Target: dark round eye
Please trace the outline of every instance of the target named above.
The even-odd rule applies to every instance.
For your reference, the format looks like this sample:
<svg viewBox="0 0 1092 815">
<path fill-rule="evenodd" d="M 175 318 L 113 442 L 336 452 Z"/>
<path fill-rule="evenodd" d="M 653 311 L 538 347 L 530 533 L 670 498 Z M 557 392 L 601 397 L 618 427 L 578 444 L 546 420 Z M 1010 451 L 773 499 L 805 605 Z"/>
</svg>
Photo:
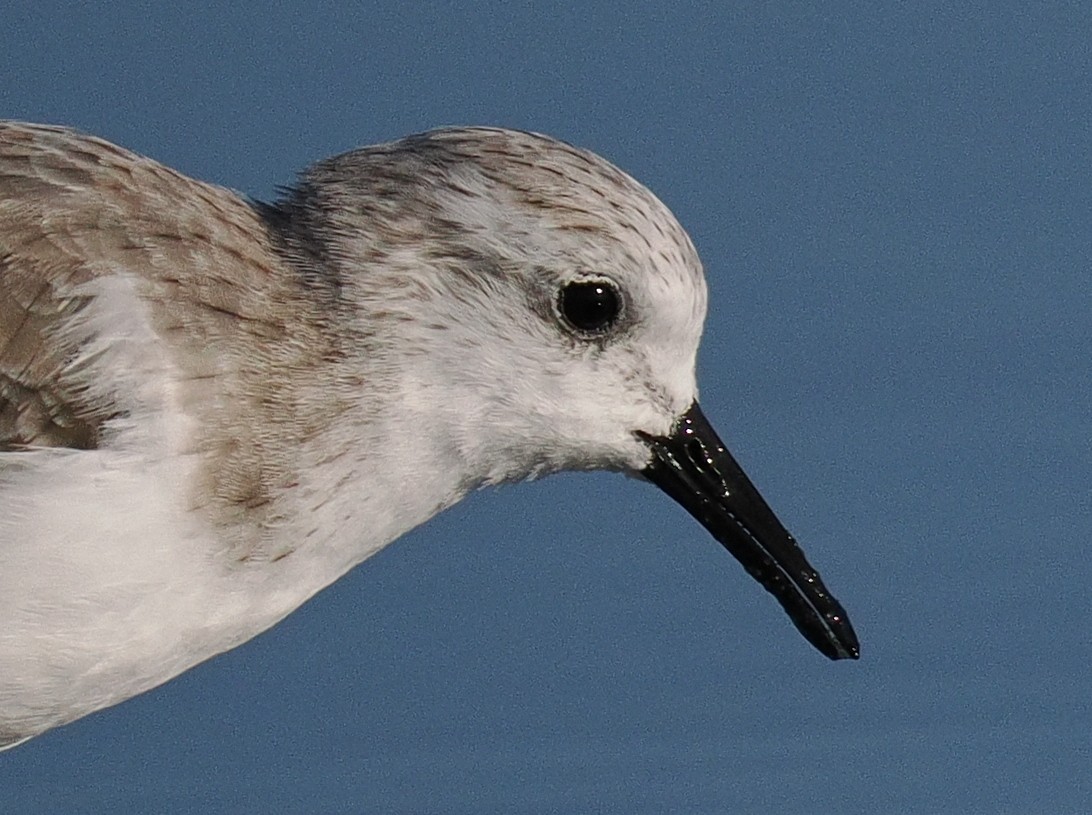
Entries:
<svg viewBox="0 0 1092 815">
<path fill-rule="evenodd" d="M 561 314 L 568 323 L 580 332 L 589 333 L 601 333 L 609 329 L 618 317 L 621 309 L 621 298 L 618 290 L 612 282 L 605 280 L 582 280 L 568 283 L 560 289 L 558 307 Z"/>
</svg>

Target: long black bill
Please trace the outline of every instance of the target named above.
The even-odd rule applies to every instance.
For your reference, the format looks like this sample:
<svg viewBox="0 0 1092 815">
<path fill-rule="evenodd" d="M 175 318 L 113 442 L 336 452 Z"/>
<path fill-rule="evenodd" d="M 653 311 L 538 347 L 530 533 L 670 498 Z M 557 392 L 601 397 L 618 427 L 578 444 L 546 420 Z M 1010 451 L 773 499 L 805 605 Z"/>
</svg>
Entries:
<svg viewBox="0 0 1092 815">
<path fill-rule="evenodd" d="M 642 474 L 688 510 L 728 550 L 759 583 L 777 599 L 804 637 L 830 659 L 859 658 L 859 642 L 844 610 L 828 590 L 799 547 L 725 447 L 695 402 L 665 437 L 638 434 L 651 448 L 655 456 Z"/>
</svg>

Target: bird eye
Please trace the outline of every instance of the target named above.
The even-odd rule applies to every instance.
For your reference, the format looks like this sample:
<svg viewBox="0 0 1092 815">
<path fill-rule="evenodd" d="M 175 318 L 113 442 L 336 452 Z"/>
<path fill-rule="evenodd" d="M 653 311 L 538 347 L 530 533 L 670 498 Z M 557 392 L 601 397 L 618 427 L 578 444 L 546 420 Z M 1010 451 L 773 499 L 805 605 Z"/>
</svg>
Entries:
<svg viewBox="0 0 1092 815">
<path fill-rule="evenodd" d="M 612 281 L 591 279 L 569 282 L 560 289 L 558 301 L 558 310 L 568 324 L 580 332 L 590 334 L 599 334 L 609 329 L 617 319 L 621 310 L 621 295 Z"/>
</svg>

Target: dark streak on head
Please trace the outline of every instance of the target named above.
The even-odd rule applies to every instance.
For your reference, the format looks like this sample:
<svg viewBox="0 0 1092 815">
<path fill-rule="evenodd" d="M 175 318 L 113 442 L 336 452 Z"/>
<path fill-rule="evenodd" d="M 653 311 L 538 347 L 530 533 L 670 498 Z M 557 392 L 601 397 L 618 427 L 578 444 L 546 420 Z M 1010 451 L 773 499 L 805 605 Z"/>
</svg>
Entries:
<svg viewBox="0 0 1092 815">
<path fill-rule="evenodd" d="M 326 214 L 321 203 L 321 197 L 313 184 L 302 181 L 298 185 L 280 188 L 280 198 L 274 202 L 250 201 L 251 205 L 265 226 L 273 247 L 299 275 L 302 284 L 309 290 L 323 295 L 331 302 L 340 301 L 343 284 L 335 264 L 331 263 Z"/>
</svg>

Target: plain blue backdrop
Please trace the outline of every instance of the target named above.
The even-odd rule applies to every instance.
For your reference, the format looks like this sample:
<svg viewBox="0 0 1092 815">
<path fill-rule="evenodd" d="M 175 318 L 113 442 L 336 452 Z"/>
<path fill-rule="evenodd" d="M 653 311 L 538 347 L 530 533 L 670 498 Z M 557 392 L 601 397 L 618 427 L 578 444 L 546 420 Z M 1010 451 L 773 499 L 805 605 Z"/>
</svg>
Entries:
<svg viewBox="0 0 1092 815">
<path fill-rule="evenodd" d="M 0 11 L 0 117 L 76 125 L 192 174 L 265 199 L 309 162 L 348 148 L 446 124 L 490 124 L 544 131 L 601 153 L 653 188 L 687 226 L 706 264 L 712 299 L 699 369 L 704 409 L 851 614 L 863 644 L 860 663 L 828 663 L 800 637 L 775 602 L 686 514 L 650 486 L 607 475 L 565 476 L 476 496 L 381 552 L 272 631 L 152 692 L 0 755 L 0 811 L 7 813 L 659 813 L 1087 813 L 1092 811 L 1092 564 L 1092 5 L 1077 3 L 586 3 L 71 3 L 7 0 Z"/>
</svg>

